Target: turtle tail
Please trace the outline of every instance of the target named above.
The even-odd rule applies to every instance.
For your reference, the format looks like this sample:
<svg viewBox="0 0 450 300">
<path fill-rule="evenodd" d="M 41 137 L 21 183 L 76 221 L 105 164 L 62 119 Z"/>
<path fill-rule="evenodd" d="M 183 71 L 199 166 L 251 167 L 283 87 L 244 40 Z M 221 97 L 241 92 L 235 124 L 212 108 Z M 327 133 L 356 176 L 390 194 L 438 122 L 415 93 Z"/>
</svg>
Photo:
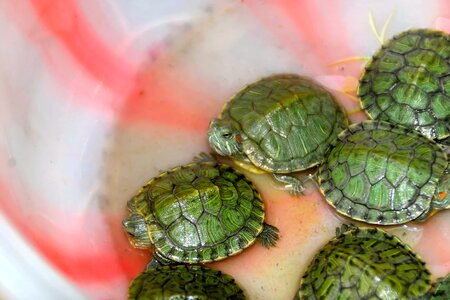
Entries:
<svg viewBox="0 0 450 300">
<path fill-rule="evenodd" d="M 275 227 L 271 225 L 264 223 L 264 227 L 263 230 L 258 237 L 259 242 L 266 248 L 274 247 L 279 239 L 279 230 Z"/>
</svg>

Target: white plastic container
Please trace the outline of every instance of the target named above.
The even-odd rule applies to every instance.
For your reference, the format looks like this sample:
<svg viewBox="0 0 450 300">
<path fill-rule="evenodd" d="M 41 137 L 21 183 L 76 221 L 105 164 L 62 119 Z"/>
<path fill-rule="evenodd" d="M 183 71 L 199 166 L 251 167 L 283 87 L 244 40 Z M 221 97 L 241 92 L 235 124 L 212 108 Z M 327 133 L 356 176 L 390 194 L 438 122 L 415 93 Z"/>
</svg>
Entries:
<svg viewBox="0 0 450 300">
<path fill-rule="evenodd" d="M 121 220 L 126 214 L 126 202 L 146 180 L 164 170 L 190 161 L 196 153 L 208 150 L 205 135 L 209 120 L 217 114 L 229 97 L 244 85 L 260 77 L 279 72 L 293 72 L 313 77 L 335 93 L 350 112 L 360 106 L 351 97 L 363 64 L 356 60 L 345 63 L 334 63 L 350 57 L 370 55 L 381 45 L 372 31 L 369 13 L 380 35 L 386 20 L 391 20 L 385 31 L 386 38 L 411 27 L 448 29 L 448 1 L 241 1 L 147 1 L 30 0 L 26 1 L 1 1 L 0 6 L 0 122 L 2 130 L 0 136 L 0 299 L 124 299 L 129 281 L 147 264 L 149 253 L 132 249 L 121 227 Z M 331 236 L 340 222 L 315 190 L 297 200 L 272 185 L 268 177 L 261 175 L 253 177 L 267 201 L 268 220 L 281 229 L 280 245 L 270 252 L 255 245 L 243 254 L 213 265 L 235 276 L 251 299 L 291 299 L 298 287 L 298 279 L 316 249 Z M 432 239 L 439 241 L 441 250 L 450 248 L 448 213 L 442 213 L 426 224 L 393 229 L 415 248 L 430 265 L 435 277 L 450 272 L 450 256 L 439 256 L 426 244 Z M 352 115 L 353 122 L 364 117 L 362 113 Z"/>
</svg>

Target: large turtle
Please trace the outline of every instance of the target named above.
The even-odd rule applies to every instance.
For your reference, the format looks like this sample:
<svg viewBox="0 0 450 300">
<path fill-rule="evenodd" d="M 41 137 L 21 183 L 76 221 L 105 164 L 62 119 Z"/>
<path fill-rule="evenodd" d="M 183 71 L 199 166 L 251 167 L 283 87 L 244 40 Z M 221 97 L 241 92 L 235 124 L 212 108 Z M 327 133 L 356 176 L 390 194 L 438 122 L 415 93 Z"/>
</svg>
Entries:
<svg viewBox="0 0 450 300">
<path fill-rule="evenodd" d="M 450 181 L 448 157 L 438 144 L 414 130 L 382 121 L 364 121 L 358 124 L 353 124 L 339 135 L 327 154 L 325 160 L 318 170 L 318 178 L 320 189 L 329 203 L 340 213 L 356 220 L 374 224 L 388 225 L 405 223 L 412 220 L 423 221 L 429 216 L 433 209 L 445 209 L 450 207 Z"/>
<path fill-rule="evenodd" d="M 343 226 L 342 230 L 338 228 L 336 237 L 323 246 L 313 259 L 301 280 L 301 285 L 298 295 L 299 299 L 380 299 L 406 299 L 429 299 L 431 292 L 431 275 L 425 264 L 410 248 L 395 237 L 375 228 L 360 228 Z"/>
<path fill-rule="evenodd" d="M 150 265 L 155 266 L 177 262 L 186 263 L 202 263 L 220 260 L 238 253 L 254 243 L 257 238 L 266 248 L 274 246 L 278 239 L 278 229 L 265 223 L 264 203 L 251 181 L 228 165 L 218 163 L 214 161 L 201 161 L 175 168 L 152 179 L 128 202 L 130 214 L 123 222 L 123 226 L 129 234 L 131 243 L 138 248 L 147 248 L 154 247 L 153 260 Z"/>
<path fill-rule="evenodd" d="M 347 118 L 331 94 L 319 85 L 307 78 L 291 74 L 280 74 L 264 78 L 247 86 L 230 99 L 218 118 L 211 121 L 208 133 L 208 137 L 210 145 L 214 151 L 221 155 L 230 157 L 237 163 L 254 172 L 271 172 L 277 180 L 289 184 L 291 193 L 298 194 L 303 188 L 300 181 L 285 174 L 310 168 L 320 163 L 329 145 L 347 125 Z"/>
<path fill-rule="evenodd" d="M 366 110 L 371 118 L 384 120 L 416 129 L 426 136 L 443 144 L 450 145 L 450 35 L 444 32 L 426 29 L 415 29 L 403 32 L 395 36 L 384 44 L 382 48 L 377 51 L 365 68 L 357 93 L 361 100 L 362 108 Z"/>
<path fill-rule="evenodd" d="M 131 282 L 128 292 L 128 300 L 146 300 L 150 299 L 159 300 L 165 300 L 182 299 L 191 300 L 195 299 L 202 300 L 213 299 L 218 300 L 225 299 L 242 300 L 246 298 L 242 290 L 236 283 L 232 277 L 219 271 L 201 266 L 195 265 L 179 265 L 175 266 L 163 266 L 148 270 L 140 274 Z"/>
</svg>

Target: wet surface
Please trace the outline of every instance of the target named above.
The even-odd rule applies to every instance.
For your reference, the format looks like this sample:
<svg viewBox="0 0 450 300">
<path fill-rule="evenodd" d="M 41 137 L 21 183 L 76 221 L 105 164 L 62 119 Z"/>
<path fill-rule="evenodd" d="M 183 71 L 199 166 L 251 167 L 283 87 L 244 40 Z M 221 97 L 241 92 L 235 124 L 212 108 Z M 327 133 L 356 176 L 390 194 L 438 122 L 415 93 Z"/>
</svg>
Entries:
<svg viewBox="0 0 450 300">
<path fill-rule="evenodd" d="M 378 29 L 393 12 L 387 36 L 411 27 L 445 27 L 449 16 L 442 13 L 449 10 L 446 1 L 436 1 L 432 7 L 420 1 L 399 1 L 395 4 L 372 1 L 366 3 L 347 1 L 322 9 L 320 2 L 301 6 L 288 1 L 260 2 L 256 1 L 199 1 L 195 8 L 176 6 L 171 0 L 151 23 L 144 16 L 152 14 L 152 8 L 142 0 L 131 5 L 123 1 L 106 1 L 101 5 L 86 1 L 64 1 L 66 14 L 61 15 L 56 2 L 34 0 L 26 4 L 1 4 L 0 24 L 4 24 L 2 32 L 11 45 L 0 50 L 1 95 L 7 100 L 0 103 L 0 118 L 3 134 L 0 143 L 0 209 L 3 216 L 41 257 L 55 273 L 89 298 L 100 299 L 124 299 L 129 281 L 143 269 L 150 253 L 130 247 L 120 222 L 126 214 L 125 203 L 149 178 L 175 166 L 187 163 L 199 152 L 208 150 L 206 135 L 209 120 L 218 114 L 226 101 L 244 85 L 264 76 L 281 72 L 296 73 L 312 77 L 332 91 L 346 109 L 353 123 L 364 119 L 353 92 L 364 61 L 356 60 L 340 64 L 334 62 L 350 57 L 371 55 L 379 45 L 371 30 L 367 15 L 371 11 Z M 291 299 L 299 285 L 299 279 L 317 249 L 333 236 L 337 226 L 346 219 L 335 214 L 313 184 L 302 197 L 294 197 L 272 182 L 270 176 L 250 174 L 265 200 L 268 222 L 280 228 L 280 240 L 276 248 L 268 250 L 257 244 L 238 255 L 212 265 L 235 277 L 251 299 Z M 414 248 L 428 264 L 435 279 L 450 271 L 450 212 L 440 212 L 423 224 L 413 223 L 388 229 Z M 38 269 L 35 276 L 46 276 L 46 271 Z M 33 267 L 24 263 L 20 268 L 25 269 Z M 5 288 L 6 295 L 15 289 Z M 74 299 L 83 297 L 72 293 Z"/>
</svg>

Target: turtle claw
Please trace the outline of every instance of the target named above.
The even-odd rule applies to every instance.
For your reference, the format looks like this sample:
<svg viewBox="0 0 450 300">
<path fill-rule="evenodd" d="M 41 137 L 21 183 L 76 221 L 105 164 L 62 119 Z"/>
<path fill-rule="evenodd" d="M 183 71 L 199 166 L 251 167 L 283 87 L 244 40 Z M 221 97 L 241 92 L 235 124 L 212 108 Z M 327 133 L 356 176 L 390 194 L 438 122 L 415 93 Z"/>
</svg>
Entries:
<svg viewBox="0 0 450 300">
<path fill-rule="evenodd" d="M 272 175 L 275 180 L 279 182 L 284 184 L 289 193 L 294 196 L 298 196 L 303 193 L 305 189 L 302 183 L 302 181 L 294 177 L 286 175 L 278 174 L 273 173 Z"/>
<path fill-rule="evenodd" d="M 336 228 L 335 233 L 336 237 L 338 237 L 349 231 L 356 230 L 359 228 L 355 225 L 351 223 L 343 223 L 341 226 Z"/>
<path fill-rule="evenodd" d="M 295 185 L 293 185 L 293 186 L 289 188 L 288 192 L 293 196 L 298 196 L 302 194 L 303 194 L 303 193 L 305 189 L 300 185 L 301 186 Z"/>
<path fill-rule="evenodd" d="M 147 271 L 153 269 L 155 269 L 161 266 L 164 266 L 154 258 L 149 262 L 151 263 L 148 263 L 145 269 Z"/>
<path fill-rule="evenodd" d="M 213 155 L 209 153 L 201 152 L 201 153 L 195 156 L 193 160 L 193 162 L 198 163 L 213 162 L 217 162 L 217 161 Z"/>
</svg>

